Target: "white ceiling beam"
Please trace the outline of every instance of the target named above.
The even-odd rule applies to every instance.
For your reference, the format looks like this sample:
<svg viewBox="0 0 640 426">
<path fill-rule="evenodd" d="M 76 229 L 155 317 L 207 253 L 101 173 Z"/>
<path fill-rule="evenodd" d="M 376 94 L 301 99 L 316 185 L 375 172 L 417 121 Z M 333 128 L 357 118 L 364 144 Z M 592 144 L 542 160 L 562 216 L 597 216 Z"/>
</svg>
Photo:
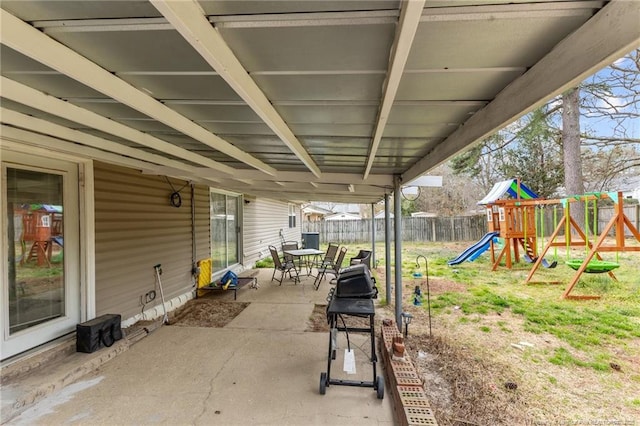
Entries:
<svg viewBox="0 0 640 426">
<path fill-rule="evenodd" d="M 270 190 L 257 187 L 253 187 L 248 189 L 239 191 L 239 192 L 256 196 L 289 201 L 289 202 L 298 201 L 306 202 L 319 201 L 326 201 L 352 203 L 366 203 L 377 202 L 384 198 L 384 193 L 380 194 L 373 194 L 369 195 L 363 194 L 341 193 L 309 192 L 292 192 L 279 190 Z"/>
<path fill-rule="evenodd" d="M 249 75 L 217 30 L 210 24 L 196 0 L 184 1 L 151 0 L 152 3 L 187 41 L 220 75 L 280 138 L 313 174 L 319 177 L 321 173 L 317 165 L 256 83 Z"/>
<path fill-rule="evenodd" d="M 257 28 L 266 27 L 309 26 L 364 25 L 379 24 L 395 24 L 399 15 L 398 10 L 373 10 L 367 11 L 319 12 L 298 12 L 278 14 L 220 15 L 209 16 L 207 20 L 221 28 Z M 555 16 L 561 11 L 570 11 L 590 9 L 600 9 L 604 4 L 604 0 L 583 0 L 579 1 L 560 1 L 556 2 L 462 6 L 430 8 L 427 2 L 423 17 L 448 16 L 452 19 L 456 17 L 463 19 L 472 16 L 483 16 L 489 14 L 494 17 L 509 13 L 529 16 L 538 12 L 543 12 L 548 15 Z M 86 32 L 164 30 L 173 30 L 166 18 L 148 17 L 146 18 L 120 18 L 32 21 L 34 27 L 43 29 L 46 33 L 59 32 Z"/>
<path fill-rule="evenodd" d="M 314 26 L 393 24 L 397 21 L 398 10 L 374 10 L 370 11 L 316 12 L 303 12 L 278 14 L 232 15 L 219 15 L 207 17 L 209 21 L 217 26 L 227 28 L 260 28 L 267 27 Z M 144 31 L 173 30 L 172 25 L 164 18 L 149 17 L 145 18 L 117 18 L 35 21 L 31 23 L 37 28 L 43 29 L 46 33 L 63 32 L 96 32 L 119 31 Z"/>
<path fill-rule="evenodd" d="M 237 173 L 237 169 L 225 165 L 162 140 L 150 135 L 129 127 L 90 111 L 41 92 L 5 77 L 0 77 L 0 96 L 28 106 L 82 125 L 91 128 L 134 142 L 138 144 L 209 168 L 213 168 L 223 173 L 231 175 Z"/>
<path fill-rule="evenodd" d="M 42 28 L 45 32 L 54 31 L 76 32 L 89 31 L 102 31 L 143 30 L 158 30 L 156 29 L 172 30 L 171 26 L 164 18 L 154 17 L 148 17 L 146 18 L 130 18 L 78 19 L 33 21 L 32 25 L 37 28 Z"/>
<path fill-rule="evenodd" d="M 175 160 L 172 160 L 160 155 L 150 153 L 86 133 L 68 128 L 48 121 L 23 114 L 15 111 L 0 107 L 0 122 L 7 124 L 72 142 L 109 152 L 114 153 L 144 161 L 155 165 L 154 171 L 159 167 L 168 167 L 178 170 L 185 175 L 196 176 L 198 168 Z"/>
<path fill-rule="evenodd" d="M 0 8 L 1 36 L 1 43 L 82 83 L 175 129 L 193 138 L 206 145 L 268 174 L 275 174 L 275 169 L 217 136 L 166 106 L 152 97 L 134 87 L 65 46 L 4 10 Z"/>
<path fill-rule="evenodd" d="M 492 134 L 566 90 L 577 85 L 587 77 L 621 57 L 640 45 L 640 2 L 619 0 L 613 0 L 581 27 L 568 36 L 526 73 L 508 86 L 490 103 L 471 117 L 468 121 L 402 175 L 403 181 L 410 181 L 425 173 L 476 142 Z"/>
<path fill-rule="evenodd" d="M 365 179 L 361 173 L 323 173 L 319 179 L 309 172 L 301 172 L 279 171 L 275 176 L 265 176 L 251 169 L 242 171 L 242 178 L 259 181 L 299 182 L 321 184 L 342 184 L 367 185 L 393 188 L 393 175 L 371 174 Z M 203 169 L 198 173 L 205 177 L 209 177 L 228 178 L 211 170 Z"/>
<path fill-rule="evenodd" d="M 210 22 L 215 24 L 217 28 L 271 28 L 294 27 L 333 26 L 376 25 L 395 24 L 397 20 L 398 12 L 393 10 L 381 10 L 379 11 L 354 11 L 340 12 L 298 13 L 275 15 L 276 14 L 262 15 L 248 15 L 214 16 L 209 17 Z"/>
<path fill-rule="evenodd" d="M 243 170 L 241 174 L 244 178 L 218 176 L 217 186 L 232 191 L 254 195 L 267 196 L 278 199 L 286 199 L 290 201 L 301 198 L 320 201 L 316 196 L 322 196 L 322 200 L 331 201 L 330 193 L 339 197 L 343 194 L 351 194 L 351 201 L 365 197 L 367 203 L 379 201 L 386 192 L 391 193 L 393 189 L 393 176 L 387 175 L 372 175 L 365 181 L 360 173 L 355 174 L 337 173 L 323 173 L 322 178 L 318 179 L 309 172 L 279 172 L 275 177 L 269 176 L 265 178 L 264 174 L 253 170 Z M 202 170 L 196 174 L 203 179 L 214 177 L 208 170 Z M 353 185 L 354 192 L 348 192 L 348 185 Z M 172 168 L 167 168 L 167 175 L 171 172 Z M 163 172 L 162 167 L 157 172 Z"/>
<path fill-rule="evenodd" d="M 48 155 L 49 152 L 54 151 L 76 157 L 80 157 L 139 170 L 144 174 L 160 175 L 155 172 L 156 165 L 145 161 L 110 153 L 102 150 L 80 145 L 29 131 L 4 125 L 0 125 L 0 145 L 3 149 L 24 150 L 24 146 L 28 145 L 34 154 Z M 210 186 L 216 186 L 219 182 L 195 176 L 184 175 L 183 170 L 176 170 L 172 173 L 161 173 L 164 175 Z"/>
<path fill-rule="evenodd" d="M 308 76 L 355 75 L 359 76 L 374 75 L 383 75 L 387 72 L 383 70 L 281 70 L 269 71 L 253 71 L 249 73 L 250 75 L 271 76 Z M 215 71 L 153 71 L 143 70 L 141 71 L 120 71 L 113 73 L 118 76 L 180 76 L 185 77 L 194 76 L 219 76 L 220 74 Z M 57 75 L 61 73 L 51 70 L 21 71 L 6 71 L 4 75 L 10 75 L 14 74 L 23 75 Z M 521 69 L 523 67 L 498 67 L 494 68 L 478 68 L 460 69 L 459 72 L 490 71 L 509 71 Z M 424 70 L 406 71 L 419 73 L 428 72 L 438 72 L 457 71 L 454 69 L 443 70 L 441 69 L 426 69 Z M 233 102 L 237 104 L 244 104 L 244 102 L 236 101 L 223 101 L 226 102 Z"/>
<path fill-rule="evenodd" d="M 550 10 L 528 11 L 521 11 L 485 12 L 474 12 L 466 14 L 428 14 L 421 17 L 420 22 L 451 22 L 474 21 L 484 21 L 514 19 L 544 19 L 566 17 L 590 17 L 593 13 L 591 9 L 583 9 L 581 10 Z"/>
<path fill-rule="evenodd" d="M 293 100 L 289 101 L 273 101 L 272 104 L 279 106 L 309 106 L 313 107 L 320 106 L 324 106 L 328 107 L 335 106 L 353 106 L 357 107 L 380 106 L 379 101 L 325 100 L 315 100 L 311 101 L 301 100 Z M 401 106 L 485 106 L 489 101 L 467 100 L 407 100 L 405 101 L 397 101 L 393 104 Z M 167 105 L 177 104 L 182 105 L 205 105 L 228 106 L 242 106 L 247 105 L 242 101 L 223 101 L 203 100 L 176 99 L 162 101 Z M 76 102 L 104 102 L 105 100 L 98 99 L 76 98 L 67 98 Z"/>
<path fill-rule="evenodd" d="M 518 72 L 525 72 L 528 68 L 519 66 L 512 66 L 508 67 L 497 67 L 453 68 L 441 69 L 436 68 L 426 69 L 406 69 L 403 71 L 407 74 L 456 74 L 479 73 L 494 73 L 503 72 L 507 73 Z"/>
<path fill-rule="evenodd" d="M 452 22 L 475 21 L 508 20 L 506 19 L 544 19 L 566 17 L 589 17 L 593 14 L 593 10 L 598 8 L 566 9 L 559 10 L 557 9 L 522 9 L 514 8 L 513 5 L 503 5 L 508 7 L 501 8 L 493 7 L 485 9 L 479 6 L 474 6 L 474 10 L 468 12 L 464 12 L 455 8 L 450 8 L 455 12 L 451 13 L 447 13 L 443 10 L 436 10 L 436 13 L 426 9 L 419 22 Z M 541 6 L 545 7 L 549 3 L 545 3 Z"/>
<path fill-rule="evenodd" d="M 370 172 L 391 111 L 416 32 L 418 28 L 422 12 L 424 8 L 425 0 L 403 0 L 401 12 L 390 57 L 389 68 L 384 85 L 382 102 L 379 109 L 376 126 L 370 148 L 367 162 L 364 173 L 364 178 L 367 178 Z"/>
<path fill-rule="evenodd" d="M 235 176 L 233 180 L 244 184 L 250 186 L 254 185 L 256 183 L 254 180 L 248 179 L 243 179 L 236 177 Z"/>
<path fill-rule="evenodd" d="M 361 195 L 349 193 L 321 193 L 317 192 L 297 193 L 293 194 L 288 192 L 266 191 L 256 187 L 242 192 L 257 197 L 262 197 L 296 203 L 300 204 L 312 202 L 321 202 L 323 201 L 330 202 L 367 204 L 376 203 L 384 198 L 384 194 L 366 195 Z"/>
<path fill-rule="evenodd" d="M 0 146 L 4 147 L 11 147 L 14 142 L 17 148 L 24 149 L 25 144 L 33 148 L 43 150 L 45 154 L 53 150 L 57 152 L 74 156 L 80 156 L 84 158 L 101 161 L 121 166 L 142 170 L 152 169 L 155 165 L 144 161 L 113 154 L 97 149 L 79 145 L 69 142 L 64 141 L 48 136 L 4 125 L 0 125 Z"/>
<path fill-rule="evenodd" d="M 422 14 L 421 22 L 448 21 L 483 20 L 525 18 L 550 18 L 564 16 L 583 16 L 583 13 L 589 13 L 589 17 L 595 10 L 602 8 L 605 2 L 601 0 L 581 0 L 579 1 L 567 1 L 509 4 L 495 4 L 464 6 L 440 7 L 431 8 L 427 5 Z"/>
<path fill-rule="evenodd" d="M 256 186 L 262 190 L 281 191 L 293 193 L 310 193 L 308 183 L 300 182 L 301 183 L 293 182 L 284 183 L 272 182 L 262 182 L 244 185 L 239 185 L 238 181 L 230 180 L 222 180 L 219 182 L 229 189 L 233 189 L 238 191 L 242 191 Z M 362 185 L 328 184 L 320 184 L 312 193 L 333 193 L 337 194 L 342 193 L 356 195 L 383 195 L 385 191 L 384 188 Z"/>
<path fill-rule="evenodd" d="M 13 147 L 23 150 L 25 145 L 44 151 L 45 155 L 53 150 L 57 152 L 99 161 L 103 161 L 112 164 L 142 170 L 154 167 L 154 164 L 149 163 L 139 160 L 120 156 L 96 149 L 88 147 L 80 146 L 76 144 L 56 139 L 52 137 L 39 134 L 5 125 L 0 125 L 0 145 L 3 149 Z"/>
</svg>

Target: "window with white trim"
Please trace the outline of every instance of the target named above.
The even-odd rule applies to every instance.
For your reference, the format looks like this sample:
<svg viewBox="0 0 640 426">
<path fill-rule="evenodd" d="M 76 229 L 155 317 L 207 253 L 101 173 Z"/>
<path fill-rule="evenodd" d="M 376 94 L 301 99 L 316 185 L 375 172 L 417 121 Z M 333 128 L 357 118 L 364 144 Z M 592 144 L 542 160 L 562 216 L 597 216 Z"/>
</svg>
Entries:
<svg viewBox="0 0 640 426">
<path fill-rule="evenodd" d="M 294 204 L 290 204 L 288 205 L 289 211 L 289 228 L 296 228 L 296 211 L 295 206 Z"/>
</svg>

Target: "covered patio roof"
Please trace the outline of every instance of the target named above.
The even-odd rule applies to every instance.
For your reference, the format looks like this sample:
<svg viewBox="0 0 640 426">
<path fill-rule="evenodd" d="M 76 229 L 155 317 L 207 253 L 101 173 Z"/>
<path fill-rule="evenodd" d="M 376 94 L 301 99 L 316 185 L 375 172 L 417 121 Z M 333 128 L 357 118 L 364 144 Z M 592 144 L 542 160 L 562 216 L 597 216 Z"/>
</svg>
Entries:
<svg viewBox="0 0 640 426">
<path fill-rule="evenodd" d="M 394 175 L 407 183 L 640 45 L 640 2 L 619 0 L 490 0 L 232 1 L 81 1 L 5 0 L 1 3 L 1 131 L 5 141 L 53 149 L 139 169 L 146 173 L 173 176 L 235 192 L 297 202 L 320 200 L 372 203 L 394 190 Z"/>
</svg>

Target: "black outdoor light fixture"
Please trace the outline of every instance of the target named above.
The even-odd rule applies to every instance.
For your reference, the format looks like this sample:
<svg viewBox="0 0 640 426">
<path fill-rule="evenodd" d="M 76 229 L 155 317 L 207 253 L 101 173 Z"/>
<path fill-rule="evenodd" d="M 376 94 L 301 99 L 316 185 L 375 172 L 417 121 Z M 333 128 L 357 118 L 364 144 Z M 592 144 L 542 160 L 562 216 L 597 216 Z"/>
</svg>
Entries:
<svg viewBox="0 0 640 426">
<path fill-rule="evenodd" d="M 413 318 L 412 314 L 407 312 L 402 312 L 401 315 L 405 326 L 404 337 L 407 338 L 408 334 L 408 327 L 411 322 Z"/>
</svg>

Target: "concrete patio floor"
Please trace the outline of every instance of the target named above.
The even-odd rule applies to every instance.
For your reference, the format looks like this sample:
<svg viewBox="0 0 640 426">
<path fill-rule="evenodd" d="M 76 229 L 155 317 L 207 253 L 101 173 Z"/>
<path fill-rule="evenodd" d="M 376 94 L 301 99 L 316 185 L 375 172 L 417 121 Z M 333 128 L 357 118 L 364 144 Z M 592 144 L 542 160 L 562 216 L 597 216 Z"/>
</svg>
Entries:
<svg viewBox="0 0 640 426">
<path fill-rule="evenodd" d="M 108 424 L 131 425 L 135 424 L 306 425 L 393 425 L 394 421 L 390 396 L 379 401 L 373 388 L 330 386 L 324 395 L 319 394 L 320 373 L 327 370 L 328 333 L 304 331 L 315 304 L 326 304 L 326 297 L 330 287 L 326 279 L 317 292 L 312 286 L 313 278 L 304 277 L 299 285 L 285 279 L 282 286 L 270 281 L 272 270 L 261 270 L 258 276 L 259 290 L 246 287 L 238 291 L 237 302 L 250 302 L 249 306 L 224 328 L 207 328 L 162 326 L 108 362 L 102 364 L 73 383 L 45 397 L 12 419 L 6 424 Z M 337 359 L 332 363 L 331 378 L 371 381 L 373 377 L 369 354 L 370 343 L 365 335 L 351 335 L 357 363 L 357 375 L 348 375 L 342 371 L 344 349 L 347 343 L 341 332 Z M 233 300 L 233 294 L 220 294 L 223 300 Z M 383 376 L 382 363 L 377 363 L 377 374 Z"/>
</svg>

